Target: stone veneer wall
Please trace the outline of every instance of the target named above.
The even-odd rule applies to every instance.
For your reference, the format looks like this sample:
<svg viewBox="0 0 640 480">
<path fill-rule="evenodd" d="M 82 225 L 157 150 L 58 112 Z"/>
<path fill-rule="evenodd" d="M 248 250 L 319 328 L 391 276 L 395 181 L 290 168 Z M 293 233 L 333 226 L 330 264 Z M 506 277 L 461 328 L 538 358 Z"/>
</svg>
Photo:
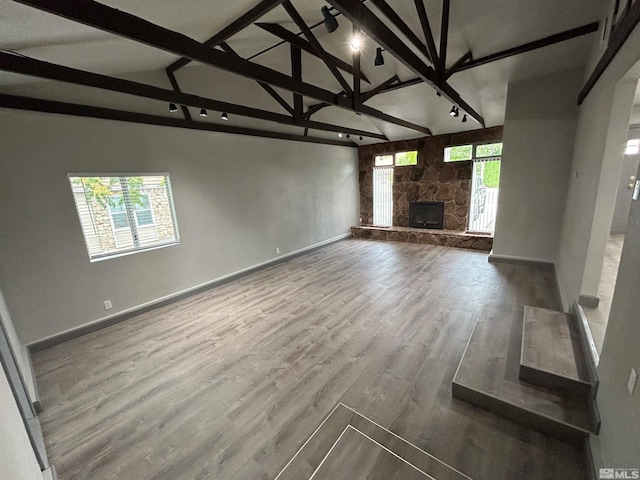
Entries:
<svg viewBox="0 0 640 480">
<path fill-rule="evenodd" d="M 449 146 L 482 142 L 500 141 L 502 137 L 502 125 L 485 129 L 370 145 L 359 147 L 360 215 L 364 224 L 371 224 L 373 220 L 373 175 L 374 157 L 378 155 L 413 150 L 418 150 L 418 165 L 394 167 L 393 202 L 393 226 L 409 227 L 408 213 L 410 201 L 445 201 L 445 213 L 444 226 L 445 230 L 462 231 L 466 229 L 469 205 L 472 171 L 472 162 L 460 162 L 444 163 L 444 148 Z"/>
</svg>

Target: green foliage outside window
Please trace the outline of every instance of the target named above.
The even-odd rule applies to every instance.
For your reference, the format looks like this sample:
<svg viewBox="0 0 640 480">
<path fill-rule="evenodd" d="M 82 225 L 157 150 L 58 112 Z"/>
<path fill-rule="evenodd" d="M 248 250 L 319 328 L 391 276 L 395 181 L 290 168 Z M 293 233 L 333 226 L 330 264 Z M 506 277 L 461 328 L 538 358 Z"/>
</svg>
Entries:
<svg viewBox="0 0 640 480">
<path fill-rule="evenodd" d="M 395 165 L 398 166 L 417 165 L 417 151 L 409 151 L 407 152 L 400 152 L 395 154 Z"/>
<path fill-rule="evenodd" d="M 445 155 L 444 160 L 445 162 L 464 161 L 471 160 L 473 155 L 473 145 L 464 145 L 460 146 L 457 146 L 445 148 Z"/>
<path fill-rule="evenodd" d="M 502 156 L 502 143 L 494 143 L 490 144 L 478 145 L 476 149 L 476 157 L 479 158 L 498 156 Z"/>
<path fill-rule="evenodd" d="M 482 174 L 482 178 L 484 185 L 488 188 L 499 188 L 500 166 L 501 162 L 499 161 L 490 161 L 484 162 L 484 169 Z"/>
</svg>

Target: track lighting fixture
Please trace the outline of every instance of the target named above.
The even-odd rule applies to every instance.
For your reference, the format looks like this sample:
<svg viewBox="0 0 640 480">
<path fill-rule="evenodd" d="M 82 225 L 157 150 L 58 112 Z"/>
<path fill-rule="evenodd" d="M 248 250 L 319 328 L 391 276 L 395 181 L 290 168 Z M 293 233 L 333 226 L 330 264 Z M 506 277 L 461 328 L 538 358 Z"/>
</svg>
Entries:
<svg viewBox="0 0 640 480">
<path fill-rule="evenodd" d="M 363 139 L 362 135 L 361 137 L 360 135 L 359 140 L 362 141 Z"/>
<path fill-rule="evenodd" d="M 206 109 L 202 108 L 199 115 L 202 117 L 207 117 L 208 115 Z"/>
<path fill-rule="evenodd" d="M 361 40 L 360 34 L 355 33 L 353 36 L 350 43 L 350 46 L 353 51 L 358 51 L 362 43 Z"/>
<path fill-rule="evenodd" d="M 348 140 L 350 138 L 350 134 L 347 134 L 346 137 Z"/>
<path fill-rule="evenodd" d="M 178 111 L 178 110 L 177 106 L 173 103 L 170 103 L 169 106 L 169 111 L 172 113 L 174 113 Z"/>
<path fill-rule="evenodd" d="M 342 133 L 338 133 L 338 135 L 341 139 L 343 136 L 343 134 Z"/>
<path fill-rule="evenodd" d="M 228 121 L 229 118 L 227 113 L 224 112 L 222 113 L 220 118 L 225 121 Z"/>
<path fill-rule="evenodd" d="M 464 114 L 461 121 L 463 122 L 461 123 L 466 123 L 467 121 L 467 116 L 468 115 Z"/>
<path fill-rule="evenodd" d="M 381 47 L 377 47 L 376 52 L 375 60 L 374 61 L 374 65 L 375 67 L 384 65 L 384 58 L 382 54 L 383 48 Z"/>
<path fill-rule="evenodd" d="M 457 106 L 453 105 L 449 113 L 450 115 L 454 117 L 458 117 L 459 115 L 459 110 Z"/>
<path fill-rule="evenodd" d="M 442 95 L 440 91 L 436 91 L 436 95 L 439 97 L 443 96 Z"/>
<path fill-rule="evenodd" d="M 328 6 L 324 6 L 320 9 L 324 18 L 324 23 L 328 33 L 334 32 L 339 26 L 338 22 L 329 10 Z"/>
</svg>

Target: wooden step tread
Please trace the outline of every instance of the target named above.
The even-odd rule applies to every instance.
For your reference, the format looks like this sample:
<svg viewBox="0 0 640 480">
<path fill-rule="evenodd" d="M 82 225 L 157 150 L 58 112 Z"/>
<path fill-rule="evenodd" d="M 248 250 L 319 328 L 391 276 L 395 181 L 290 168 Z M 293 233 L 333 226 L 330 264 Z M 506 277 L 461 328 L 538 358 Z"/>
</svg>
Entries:
<svg viewBox="0 0 640 480">
<path fill-rule="evenodd" d="M 563 439 L 578 440 L 587 436 L 593 429 L 591 414 L 586 399 L 566 395 L 521 381 L 519 375 L 524 307 L 520 305 L 495 303 L 485 306 L 481 312 L 453 381 L 453 393 L 455 397 L 489 410 L 517 422 Z"/>
<path fill-rule="evenodd" d="M 529 306 L 525 306 L 524 311 L 521 365 L 528 368 L 545 372 L 577 382 L 589 384 L 589 377 L 579 337 L 579 332 L 571 317 L 567 313 Z"/>
</svg>

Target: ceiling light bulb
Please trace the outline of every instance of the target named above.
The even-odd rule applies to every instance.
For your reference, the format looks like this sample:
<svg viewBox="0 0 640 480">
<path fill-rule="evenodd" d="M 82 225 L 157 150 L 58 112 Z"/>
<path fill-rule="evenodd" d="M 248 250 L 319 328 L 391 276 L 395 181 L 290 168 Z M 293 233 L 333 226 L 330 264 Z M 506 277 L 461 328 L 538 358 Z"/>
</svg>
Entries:
<svg viewBox="0 0 640 480">
<path fill-rule="evenodd" d="M 229 119 L 228 114 L 223 112 L 221 115 L 221 119 L 225 121 L 227 121 Z"/>
<path fill-rule="evenodd" d="M 343 136 L 343 134 L 342 133 L 338 133 L 338 135 L 341 139 Z"/>
<path fill-rule="evenodd" d="M 169 111 L 172 113 L 174 113 L 178 111 L 178 110 L 177 106 L 173 103 L 170 103 L 169 107 Z"/>
<path fill-rule="evenodd" d="M 200 114 L 198 114 L 202 117 L 207 117 L 208 115 L 206 109 L 204 109 L 204 108 L 200 110 Z"/>
<path fill-rule="evenodd" d="M 360 36 L 356 34 L 352 37 L 350 45 L 352 50 L 355 51 L 356 51 L 360 48 L 361 44 L 361 40 Z"/>
</svg>

